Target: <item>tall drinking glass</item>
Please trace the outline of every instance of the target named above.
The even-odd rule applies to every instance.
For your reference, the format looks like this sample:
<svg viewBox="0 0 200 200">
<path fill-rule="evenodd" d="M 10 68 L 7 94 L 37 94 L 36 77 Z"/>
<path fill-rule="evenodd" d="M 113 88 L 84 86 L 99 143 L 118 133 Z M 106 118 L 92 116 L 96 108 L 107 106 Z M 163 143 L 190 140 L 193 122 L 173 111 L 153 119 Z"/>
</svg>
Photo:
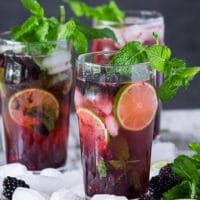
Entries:
<svg viewBox="0 0 200 200">
<path fill-rule="evenodd" d="M 8 163 L 19 162 L 27 166 L 31 170 L 40 170 L 49 167 L 60 168 L 64 166 L 67 158 L 67 148 L 69 121 L 70 107 L 71 89 L 73 78 L 72 67 L 70 63 L 71 55 L 71 46 L 70 42 L 64 41 L 55 41 L 43 43 L 23 43 L 10 40 L 10 33 L 4 33 L 0 35 L 0 42 L 1 86 L 2 109 L 5 138 L 6 152 L 6 158 Z"/>
<path fill-rule="evenodd" d="M 164 44 L 164 18 L 162 14 L 156 11 L 144 10 L 130 10 L 126 12 L 126 18 L 124 24 L 120 24 L 119 22 L 108 21 L 102 20 L 94 21 L 94 26 L 99 28 L 108 27 L 114 31 L 119 42 L 117 43 L 110 39 L 98 39 L 94 40 L 92 47 L 92 51 L 111 50 L 117 50 L 127 43 L 134 40 L 139 41 L 143 44 L 150 45 L 155 44 L 155 41 L 152 35 L 153 31 L 157 33 L 161 44 Z M 154 138 L 159 135 L 160 125 L 161 101 L 159 104 L 155 122 L 154 133 Z M 157 87 L 159 87 L 162 82 L 162 74 L 157 71 Z"/>
<path fill-rule="evenodd" d="M 156 73 L 149 67 L 148 63 L 144 63 L 128 66 L 109 65 L 110 61 L 115 52 L 96 52 L 80 55 L 76 63 L 76 72 L 75 105 L 76 113 L 78 117 L 82 162 L 84 178 L 85 191 L 87 198 L 91 197 L 95 194 L 108 194 L 123 195 L 130 199 L 137 198 L 148 191 L 148 187 L 150 164 L 151 150 L 154 126 L 154 120 L 156 113 L 158 103 L 156 93 L 154 88 L 155 84 L 155 77 Z M 102 57 L 106 58 L 102 63 Z M 125 70 L 117 70 L 120 68 Z"/>
</svg>

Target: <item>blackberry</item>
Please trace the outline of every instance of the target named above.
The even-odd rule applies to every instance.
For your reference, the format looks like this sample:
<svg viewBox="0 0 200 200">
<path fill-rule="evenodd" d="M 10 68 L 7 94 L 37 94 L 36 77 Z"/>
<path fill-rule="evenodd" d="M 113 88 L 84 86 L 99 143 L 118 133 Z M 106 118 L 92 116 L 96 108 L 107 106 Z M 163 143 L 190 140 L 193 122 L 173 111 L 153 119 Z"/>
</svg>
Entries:
<svg viewBox="0 0 200 200">
<path fill-rule="evenodd" d="M 4 195 L 7 199 L 11 200 L 12 198 L 12 196 L 16 188 L 19 187 L 29 188 L 29 185 L 26 184 L 25 181 L 18 179 L 14 178 L 16 177 L 11 177 L 9 176 L 5 178 L 3 182 L 3 197 Z"/>
<path fill-rule="evenodd" d="M 160 169 L 159 174 L 160 176 L 164 176 L 166 175 L 164 174 L 173 173 L 172 170 L 172 163 L 170 163 L 166 165 Z"/>
<path fill-rule="evenodd" d="M 152 195 L 155 199 L 158 199 L 162 197 L 162 194 L 174 186 L 181 182 L 181 181 L 180 177 L 179 177 L 173 173 L 172 168 L 172 164 L 168 164 L 160 170 L 159 175 L 156 176 L 151 178 L 149 185 L 149 190 Z"/>
</svg>

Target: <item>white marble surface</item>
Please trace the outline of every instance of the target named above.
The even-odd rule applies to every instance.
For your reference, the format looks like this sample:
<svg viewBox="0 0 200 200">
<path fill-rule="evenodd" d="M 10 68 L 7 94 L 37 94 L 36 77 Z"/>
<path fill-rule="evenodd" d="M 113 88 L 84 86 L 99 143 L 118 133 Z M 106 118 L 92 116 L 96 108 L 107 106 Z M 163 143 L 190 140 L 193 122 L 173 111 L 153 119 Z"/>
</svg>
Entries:
<svg viewBox="0 0 200 200">
<path fill-rule="evenodd" d="M 153 142 L 152 155 L 152 163 L 161 160 L 173 160 L 177 154 L 184 153 L 188 153 L 187 146 L 190 142 L 195 141 L 200 141 L 200 125 L 199 121 L 200 117 L 200 109 L 195 109 L 193 110 L 163 110 L 161 117 L 161 134 L 159 139 Z M 78 130 L 76 116 L 72 113 L 70 121 L 70 133 L 68 149 L 68 159 L 66 169 L 63 173 L 62 181 L 59 179 L 62 183 L 63 180 L 63 185 L 57 186 L 56 191 L 46 191 L 44 186 L 42 193 L 45 199 L 46 200 L 63 200 L 59 195 L 67 195 L 69 198 L 64 197 L 65 200 L 80 200 L 84 199 L 84 195 L 80 157 Z M 38 186 L 33 184 L 30 173 L 28 173 L 28 177 L 23 174 L 22 178 L 26 180 L 32 184 L 32 189 L 37 190 Z M 0 157 L 1 165 L 5 166 L 4 152 L 1 152 Z M 58 173 L 54 173 L 54 171 L 45 172 L 47 176 L 58 175 Z M 2 178 L 0 172 L 0 183 Z M 0 192 L 2 186 L 0 184 Z M 3 174 L 5 176 L 8 172 Z M 36 179 L 40 177 L 38 175 Z M 1 173 L 1 166 L 0 171 Z"/>
</svg>

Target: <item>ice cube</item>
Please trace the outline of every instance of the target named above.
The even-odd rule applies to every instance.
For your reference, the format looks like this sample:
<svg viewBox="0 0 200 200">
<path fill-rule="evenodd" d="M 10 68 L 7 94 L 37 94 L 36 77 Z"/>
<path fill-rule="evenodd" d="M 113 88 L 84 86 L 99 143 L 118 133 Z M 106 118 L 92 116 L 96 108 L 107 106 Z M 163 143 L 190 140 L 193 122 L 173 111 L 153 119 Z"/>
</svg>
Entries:
<svg viewBox="0 0 200 200">
<path fill-rule="evenodd" d="M 50 194 L 62 188 L 66 188 L 65 183 L 63 180 L 64 179 L 59 178 L 44 176 L 40 175 L 30 174 L 31 175 L 26 175 L 19 177 L 21 179 L 25 181 L 30 187 L 31 188 L 45 193 Z"/>
<path fill-rule="evenodd" d="M 110 135 L 113 136 L 117 136 L 118 134 L 119 127 L 117 122 L 114 116 L 112 115 L 110 115 L 106 117 L 105 120 L 106 126 Z"/>
<path fill-rule="evenodd" d="M 21 199 L 26 200 L 47 200 L 44 196 L 37 191 L 36 190 L 24 188 L 18 187 L 13 194 L 12 200 L 23 200 Z"/>
<path fill-rule="evenodd" d="M 51 195 L 50 200 L 69 200 L 67 199 L 72 200 L 78 200 L 79 198 L 68 190 L 66 189 L 63 189 L 59 190 L 55 192 Z"/>
<path fill-rule="evenodd" d="M 154 163 L 162 160 L 165 161 L 170 162 L 174 160 L 176 156 L 176 150 L 177 152 L 176 148 L 175 144 L 174 144 L 170 142 L 154 142 L 152 146 L 152 150 L 151 163 Z"/>
<path fill-rule="evenodd" d="M 75 186 L 70 188 L 69 191 L 78 196 L 84 198 L 85 196 L 84 185 L 85 184 L 81 183 L 76 185 Z"/>
<path fill-rule="evenodd" d="M 62 177 L 65 183 L 65 188 L 69 189 L 70 188 L 75 186 L 81 183 L 83 183 L 83 179 L 82 170 L 69 170 L 71 171 L 66 171 L 63 176 L 64 177 Z"/>
<path fill-rule="evenodd" d="M 71 61 L 71 56 L 70 52 L 62 51 L 55 51 L 49 56 L 43 59 L 42 65 L 47 68 L 49 69 L 48 73 L 52 75 L 55 74 L 59 73 L 68 69 L 71 68 L 70 59 Z"/>
<path fill-rule="evenodd" d="M 51 168 L 47 168 L 43 169 L 40 173 L 40 175 L 45 176 L 58 178 L 62 178 L 63 174 L 59 171 L 57 169 Z"/>
<path fill-rule="evenodd" d="M 75 91 L 75 95 L 74 100 L 75 106 L 79 106 L 85 103 L 86 103 L 86 99 L 85 98 L 82 94 L 78 88 L 76 88 Z"/>
<path fill-rule="evenodd" d="M 90 199 L 93 200 L 128 200 L 126 197 L 122 196 L 111 195 L 103 194 L 97 194 L 99 195 L 95 195 Z"/>
<path fill-rule="evenodd" d="M 0 166 L 0 177 L 5 178 L 3 177 L 9 176 L 16 177 L 24 175 L 28 170 L 27 170 L 26 166 L 19 163 L 10 163 L 12 164 L 8 164 Z"/>
<path fill-rule="evenodd" d="M 96 95 L 96 96 L 92 101 L 93 106 L 97 108 L 97 109 L 101 111 L 107 115 L 108 115 L 112 112 L 114 101 L 113 97 L 108 95 L 109 94 L 102 93 L 98 93 L 98 95 Z"/>
</svg>

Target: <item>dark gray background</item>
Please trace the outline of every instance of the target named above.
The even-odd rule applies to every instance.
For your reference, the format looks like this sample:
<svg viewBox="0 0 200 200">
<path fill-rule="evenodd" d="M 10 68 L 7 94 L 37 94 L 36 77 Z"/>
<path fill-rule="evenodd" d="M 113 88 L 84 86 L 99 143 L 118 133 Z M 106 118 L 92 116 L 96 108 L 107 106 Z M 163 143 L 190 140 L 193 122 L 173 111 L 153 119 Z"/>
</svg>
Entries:
<svg viewBox="0 0 200 200">
<path fill-rule="evenodd" d="M 164 15 L 165 19 L 165 40 L 167 45 L 171 48 L 173 53 L 175 57 L 181 58 L 187 60 L 189 66 L 200 65 L 200 0 L 116 0 L 117 4 L 123 9 L 147 9 L 160 11 Z M 11 26 L 20 24 L 29 16 L 29 12 L 25 10 L 20 1 L 21 0 L 0 0 L 0 31 L 8 30 Z M 190 86 L 187 90 L 183 89 L 180 90 L 173 100 L 163 103 L 165 109 L 180 108 L 200 108 L 200 73 L 192 82 Z M 63 4 L 62 0 L 39 0 L 39 1 L 45 9 L 47 16 L 55 16 L 59 17 L 59 5 Z M 102 0 L 87 0 L 83 1 L 91 5 L 99 5 L 103 3 L 107 3 L 110 1 Z M 73 16 L 72 12 L 71 12 L 66 5 L 67 15 L 69 17 Z M 88 21 L 85 22 L 89 23 Z"/>
</svg>

